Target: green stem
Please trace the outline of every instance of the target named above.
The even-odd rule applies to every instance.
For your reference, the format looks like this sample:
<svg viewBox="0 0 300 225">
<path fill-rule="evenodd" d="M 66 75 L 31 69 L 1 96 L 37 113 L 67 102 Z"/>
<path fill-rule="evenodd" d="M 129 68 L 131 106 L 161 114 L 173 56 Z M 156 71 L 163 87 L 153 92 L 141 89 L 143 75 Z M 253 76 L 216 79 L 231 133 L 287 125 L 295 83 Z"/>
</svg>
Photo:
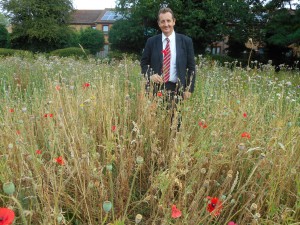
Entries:
<svg viewBox="0 0 300 225">
<path fill-rule="evenodd" d="M 138 165 L 138 168 L 137 168 L 133 177 L 133 180 L 131 186 L 129 195 L 126 205 L 123 217 L 125 220 L 125 217 L 127 213 L 128 208 L 130 203 L 131 198 L 134 185 L 136 177 L 140 167 L 140 165 Z"/>
<path fill-rule="evenodd" d="M 105 225 L 106 219 L 107 221 L 108 213 L 106 213 L 106 215 L 104 219 L 104 221 L 102 221 L 102 225 Z"/>
<path fill-rule="evenodd" d="M 23 224 L 26 225 L 27 225 L 27 222 L 25 216 L 23 212 L 23 209 L 21 205 L 17 199 L 13 196 L 11 196 L 11 198 L 17 205 L 19 209 L 21 215 L 22 221 Z"/>
<path fill-rule="evenodd" d="M 112 205 L 114 202 L 114 188 L 113 184 L 112 175 L 111 171 L 109 171 L 110 186 L 111 194 L 111 199 Z M 112 216 L 114 222 L 114 206 L 112 209 Z"/>
</svg>

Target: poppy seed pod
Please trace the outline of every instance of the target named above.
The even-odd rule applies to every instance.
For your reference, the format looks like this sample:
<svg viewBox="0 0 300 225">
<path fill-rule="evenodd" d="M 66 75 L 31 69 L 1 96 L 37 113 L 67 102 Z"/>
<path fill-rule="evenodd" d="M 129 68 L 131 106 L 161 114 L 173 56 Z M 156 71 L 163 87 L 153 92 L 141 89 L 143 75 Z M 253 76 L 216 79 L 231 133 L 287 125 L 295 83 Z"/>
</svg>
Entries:
<svg viewBox="0 0 300 225">
<path fill-rule="evenodd" d="M 103 208 L 106 213 L 108 213 L 111 209 L 112 207 L 112 203 L 109 201 L 104 201 L 103 204 Z"/>
<path fill-rule="evenodd" d="M 112 171 L 113 166 L 111 165 L 113 164 L 108 164 L 107 163 L 106 168 L 108 171 Z"/>
<path fill-rule="evenodd" d="M 137 214 L 135 218 L 135 223 L 138 224 L 141 222 L 143 216 L 141 214 Z"/>
<path fill-rule="evenodd" d="M 143 157 L 139 156 L 137 156 L 136 160 L 137 164 L 140 164 L 138 165 L 143 164 L 144 160 Z"/>
<path fill-rule="evenodd" d="M 57 217 L 57 222 L 60 223 L 62 222 L 64 218 L 62 214 L 59 214 Z"/>
<path fill-rule="evenodd" d="M 8 195 L 12 195 L 15 191 L 15 186 L 13 182 L 8 182 L 3 184 L 3 189 L 4 193 Z"/>
</svg>

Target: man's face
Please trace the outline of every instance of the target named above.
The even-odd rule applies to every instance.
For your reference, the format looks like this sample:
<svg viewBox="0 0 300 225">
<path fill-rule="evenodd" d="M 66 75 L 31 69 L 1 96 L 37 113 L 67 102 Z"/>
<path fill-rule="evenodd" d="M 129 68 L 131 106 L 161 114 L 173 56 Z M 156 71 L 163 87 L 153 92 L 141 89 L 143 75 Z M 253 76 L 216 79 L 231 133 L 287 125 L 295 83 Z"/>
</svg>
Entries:
<svg viewBox="0 0 300 225">
<path fill-rule="evenodd" d="M 172 18 L 172 14 L 169 12 L 165 12 L 167 13 L 162 13 L 159 15 L 159 19 L 158 24 L 162 32 L 168 37 L 171 35 L 174 29 L 175 22 L 175 18 Z"/>
</svg>

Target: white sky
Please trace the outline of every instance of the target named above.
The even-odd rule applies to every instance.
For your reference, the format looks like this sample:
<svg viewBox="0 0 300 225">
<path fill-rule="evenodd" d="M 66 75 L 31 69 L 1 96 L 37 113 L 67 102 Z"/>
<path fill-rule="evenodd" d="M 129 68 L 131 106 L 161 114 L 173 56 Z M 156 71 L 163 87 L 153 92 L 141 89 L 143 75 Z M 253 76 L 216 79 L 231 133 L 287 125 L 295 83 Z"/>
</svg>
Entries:
<svg viewBox="0 0 300 225">
<path fill-rule="evenodd" d="M 73 0 L 73 7 L 76 9 L 98 9 L 111 8 L 115 8 L 115 0 Z"/>
</svg>

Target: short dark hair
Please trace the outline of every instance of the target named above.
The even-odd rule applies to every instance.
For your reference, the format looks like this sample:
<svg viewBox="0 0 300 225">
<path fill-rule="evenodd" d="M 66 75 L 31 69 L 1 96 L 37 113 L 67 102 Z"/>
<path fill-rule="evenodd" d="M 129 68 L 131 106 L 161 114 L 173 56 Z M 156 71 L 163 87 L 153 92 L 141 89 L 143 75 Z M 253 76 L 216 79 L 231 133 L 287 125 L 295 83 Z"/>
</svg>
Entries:
<svg viewBox="0 0 300 225">
<path fill-rule="evenodd" d="M 168 12 L 171 13 L 173 19 L 175 19 L 173 11 L 169 8 L 165 7 L 163 8 L 161 8 L 158 13 L 158 18 L 157 19 L 159 22 L 159 18 L 160 14 L 163 14 Z"/>
</svg>

